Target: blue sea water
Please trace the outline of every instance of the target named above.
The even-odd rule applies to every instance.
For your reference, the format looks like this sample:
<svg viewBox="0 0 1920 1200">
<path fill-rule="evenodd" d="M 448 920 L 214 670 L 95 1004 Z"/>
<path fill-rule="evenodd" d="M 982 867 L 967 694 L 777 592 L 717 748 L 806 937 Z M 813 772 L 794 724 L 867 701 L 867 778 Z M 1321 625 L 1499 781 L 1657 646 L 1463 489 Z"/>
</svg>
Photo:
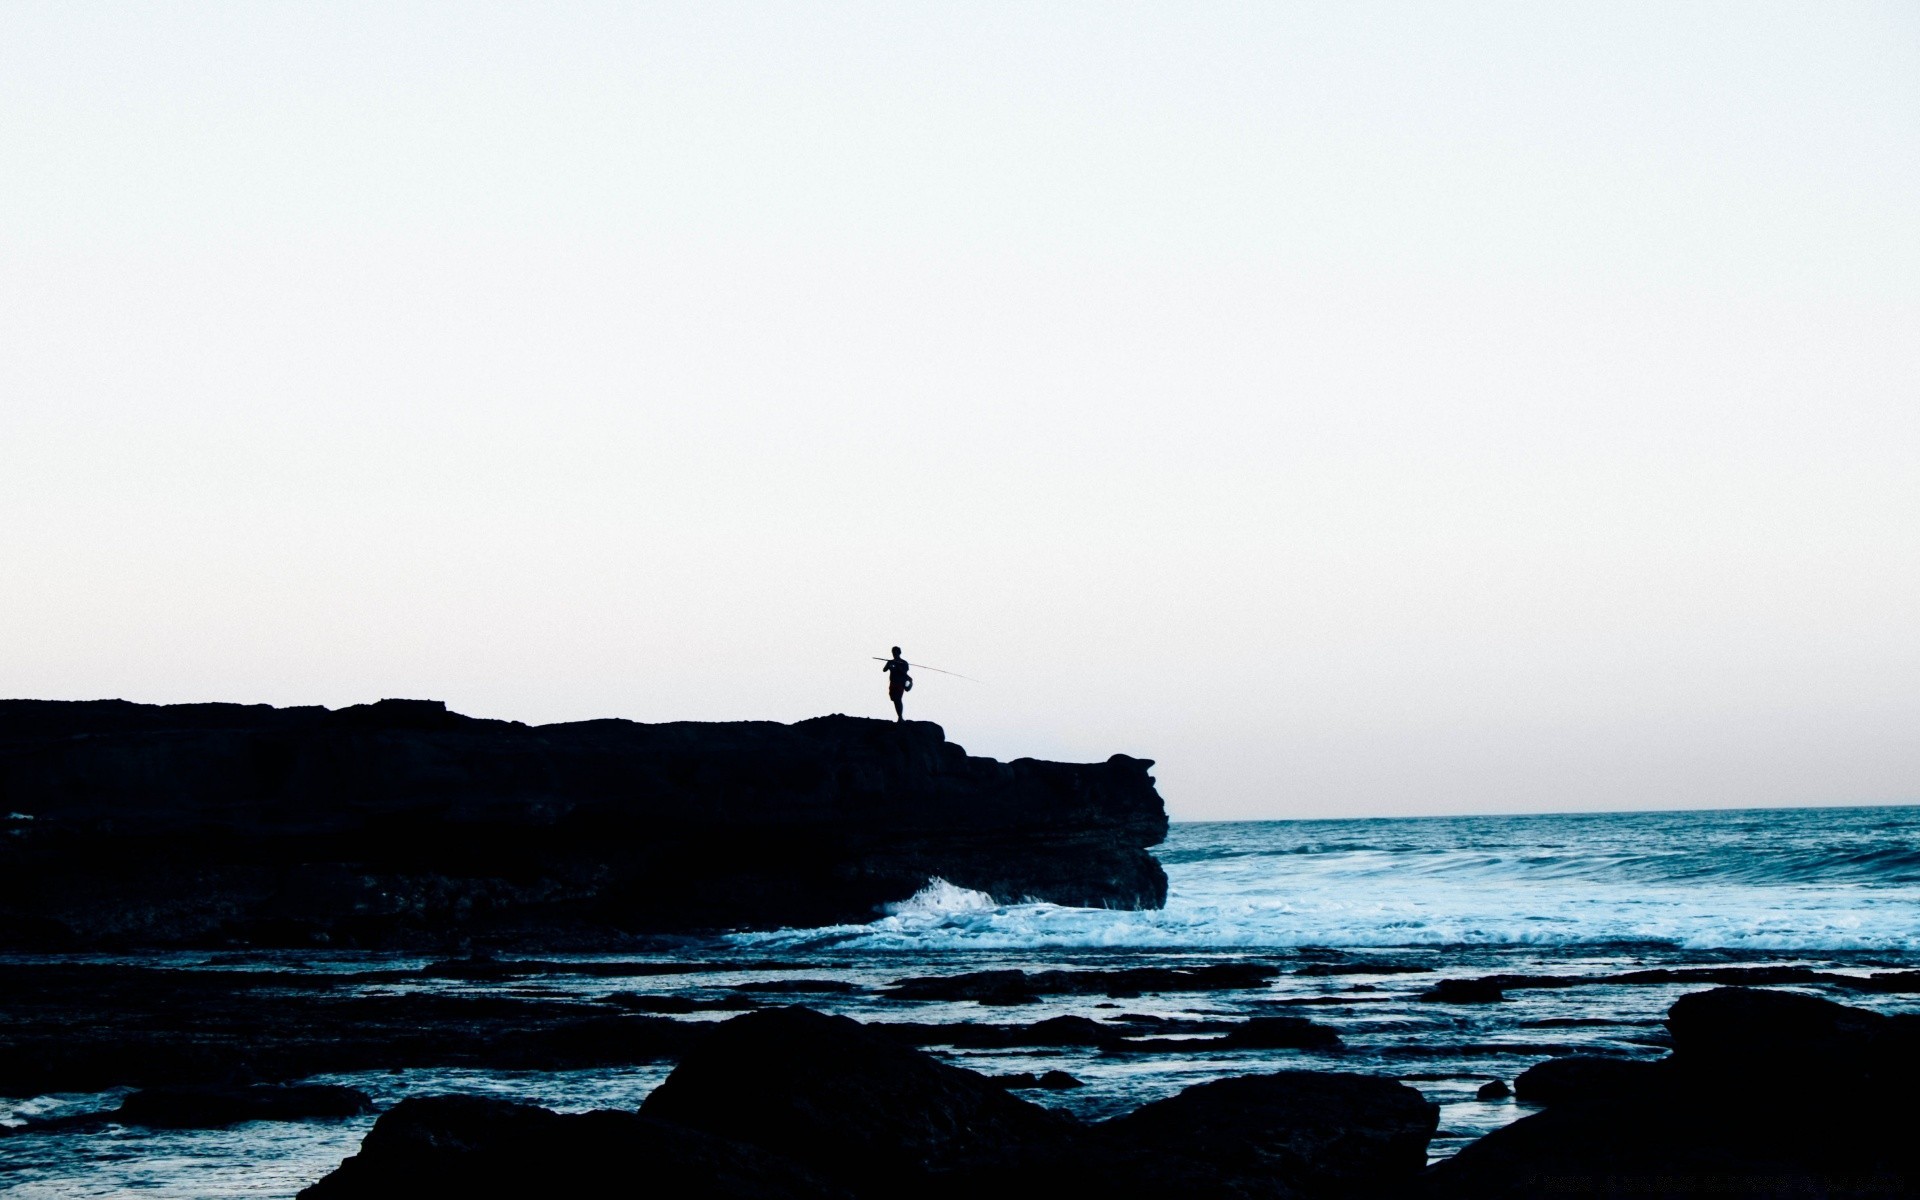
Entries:
<svg viewBox="0 0 1920 1200">
<path fill-rule="evenodd" d="M 865 925 L 749 933 L 617 955 L 711 961 L 716 969 L 696 976 L 551 976 L 505 983 L 423 979 L 409 989 L 599 997 L 616 990 L 719 997 L 737 982 L 767 979 L 770 958 L 800 977 L 842 980 L 855 990 L 806 998 L 806 1003 L 866 1020 L 1025 1022 L 1055 1016 L 1234 1017 L 1290 1011 L 1336 1027 L 1347 1045 L 1340 1053 L 1223 1050 L 1197 1044 L 1191 1054 L 1111 1055 L 1076 1049 L 945 1053 L 950 1060 L 990 1073 L 1064 1069 L 1087 1082 L 1083 1090 L 1025 1095 L 1095 1120 L 1221 1075 L 1300 1067 L 1393 1075 L 1443 1106 L 1437 1156 L 1527 1113 L 1524 1104 L 1475 1099 L 1476 1087 L 1559 1053 L 1657 1057 L 1667 1049 L 1661 1017 L 1675 998 L 1706 983 L 1620 984 L 1608 978 L 1631 969 L 1792 965 L 1849 977 L 1920 966 L 1920 807 L 1867 808 L 1181 824 L 1157 850 L 1172 884 L 1165 910 L 1142 912 L 1003 903 L 938 880 Z M 0 1138 L 0 1194 L 30 1198 L 141 1195 L 157 1197 L 290 1196 L 353 1152 L 372 1118 L 173 1132 L 124 1129 Z M 880 989 L 900 977 L 1001 968 L 1037 969 L 1196 964 L 1222 961 L 1266 962 L 1283 972 L 1264 990 L 1131 997 L 1061 996 L 1011 1011 L 968 1003 L 892 1001 Z M 383 1107 L 407 1096 L 453 1091 L 508 1096 L 566 1110 L 637 1105 L 669 1066 L 566 1072 L 414 1070 L 323 1077 L 366 1089 Z M 1419 999 L 1435 979 L 1493 974 L 1551 974 L 1592 984 L 1512 992 L 1508 1003 L 1449 1007 Z M 425 958 L 357 953 L 261 955 L 258 969 L 309 973 L 424 964 Z M 0 1099 L 0 1122 L 114 1106 L 116 1094 Z M 1920 998 L 1809 984 L 1804 990 L 1885 1012 L 1920 1009 Z M 144 958 L 180 968 L 208 964 L 205 953 Z M 1367 972 L 1373 960 L 1389 960 L 1404 973 Z"/>
<path fill-rule="evenodd" d="M 918 949 L 1422 947 L 1656 943 L 1697 950 L 1800 951 L 1908 951 L 1920 949 L 1920 808 L 1901 807 L 1182 824 L 1158 852 L 1172 882 L 1167 907 L 1153 912 L 1067 909 L 1045 904 L 999 905 L 976 893 L 935 885 L 871 925 L 744 937 L 762 948 Z"/>
</svg>

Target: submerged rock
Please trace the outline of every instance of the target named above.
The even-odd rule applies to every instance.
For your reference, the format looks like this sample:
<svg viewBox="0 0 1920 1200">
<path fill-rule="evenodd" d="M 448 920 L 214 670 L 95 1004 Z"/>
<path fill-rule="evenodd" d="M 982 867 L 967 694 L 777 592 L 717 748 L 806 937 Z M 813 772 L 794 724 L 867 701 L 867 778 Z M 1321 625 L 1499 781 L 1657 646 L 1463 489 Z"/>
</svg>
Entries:
<svg viewBox="0 0 1920 1200">
<path fill-rule="evenodd" d="M 144 1089 L 130 1094 L 111 1118 L 121 1123 L 162 1128 L 215 1128 L 257 1120 L 288 1121 L 352 1117 L 373 1112 L 371 1098 L 357 1089 L 334 1085 L 257 1085 L 241 1086 L 206 1085 Z"/>
<path fill-rule="evenodd" d="M 1339 1048 L 1343 1041 L 1336 1031 L 1305 1018 L 1286 1016 L 1256 1016 L 1238 1025 L 1223 1036 L 1219 1044 L 1232 1048 L 1251 1049 L 1312 1049 L 1329 1050 Z"/>
<path fill-rule="evenodd" d="M 1032 898 L 1079 906 L 1154 907 L 1164 903 L 1167 877 L 1146 849 L 1164 838 L 1168 822 L 1146 761 L 1117 754 L 1103 763 L 1000 762 L 968 755 L 935 725 L 828 716 L 789 725 L 767 722 L 641 724 L 614 719 L 538 726 L 460 716 L 436 702 L 391 700 L 336 711 L 223 704 L 160 706 L 99 702 L 0 701 L 0 793 L 21 817 L 0 841 L 0 945 L 28 948 L 222 943 L 439 947 L 469 937 L 546 946 L 615 947 L 637 932 L 860 923 L 938 878 L 1007 901 Z M 448 968 L 498 978 L 521 968 L 482 960 Z"/>
<path fill-rule="evenodd" d="M 1189 967 L 1145 967 L 1102 970 L 1049 970 L 1045 971 L 993 970 L 950 975 L 915 977 L 896 981 L 885 993 L 891 998 L 905 1000 L 971 1000 L 987 1004 L 1024 1003 L 1050 995 L 1103 995 L 1111 997 L 1134 997 L 1145 994 L 1254 989 L 1263 988 L 1282 972 L 1266 964 L 1231 962 Z"/>
<path fill-rule="evenodd" d="M 533 998 L 478 991 L 365 994 L 365 982 L 389 982 L 390 973 L 198 970 L 88 962 L 16 963 L 0 963 L 0 1095 L 27 1096 L 50 1092 L 97 1092 L 112 1088 L 212 1084 L 231 1080 L 288 1081 L 326 1073 L 417 1067 L 483 1067 L 550 1070 L 627 1065 L 676 1058 L 713 1028 L 709 1024 L 624 1013 L 613 1005 L 562 996 Z"/>
<path fill-rule="evenodd" d="M 1066 1072 L 1058 1070 L 1049 1070 L 1037 1075 L 1027 1072 L 990 1077 L 993 1083 L 1010 1090 L 1073 1090 L 1085 1086 L 1082 1081 Z"/>
<path fill-rule="evenodd" d="M 1453 1004 L 1469 1004 L 1503 1002 L 1506 998 L 1500 984 L 1492 980 L 1480 979 L 1442 979 L 1417 998 L 1424 1001 Z"/>
</svg>

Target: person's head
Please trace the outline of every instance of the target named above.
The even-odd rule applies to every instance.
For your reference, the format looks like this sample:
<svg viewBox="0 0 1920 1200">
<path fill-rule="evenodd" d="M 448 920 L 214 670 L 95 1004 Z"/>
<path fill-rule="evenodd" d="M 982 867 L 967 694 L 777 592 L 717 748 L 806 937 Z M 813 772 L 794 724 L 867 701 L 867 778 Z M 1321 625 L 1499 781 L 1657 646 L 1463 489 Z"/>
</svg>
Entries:
<svg viewBox="0 0 1920 1200">
<path fill-rule="evenodd" d="M 901 649 L 898 645 L 891 648 L 892 657 L 899 658 L 901 654 Z"/>
</svg>

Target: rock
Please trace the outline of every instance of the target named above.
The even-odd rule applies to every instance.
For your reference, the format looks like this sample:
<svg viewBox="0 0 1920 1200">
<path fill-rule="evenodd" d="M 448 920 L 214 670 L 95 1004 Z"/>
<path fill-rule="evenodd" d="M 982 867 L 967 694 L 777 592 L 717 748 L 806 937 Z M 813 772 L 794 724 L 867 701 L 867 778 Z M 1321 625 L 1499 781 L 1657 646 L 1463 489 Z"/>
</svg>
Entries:
<svg viewBox="0 0 1920 1200">
<path fill-rule="evenodd" d="M 1411 1087 L 1391 1080 L 1359 1075 L 1318 1072 L 1283 1072 L 1210 1081 L 1105 1123 L 1097 1133 L 1124 1177 L 1159 1177 L 1167 1195 L 1291 1195 L 1338 1198 L 1370 1195 L 1408 1184 L 1425 1165 L 1427 1143 L 1437 1126 L 1438 1109 Z"/>
<path fill-rule="evenodd" d="M 626 1112 L 602 1111 L 564 1115 L 542 1108 L 485 1097 L 441 1096 L 405 1100 L 379 1119 L 356 1155 L 300 1194 L 301 1200 L 408 1200 L 445 1196 L 478 1200 L 640 1194 L 687 1200 L 849 1200 L 845 1192 L 793 1163 L 758 1149 Z"/>
<path fill-rule="evenodd" d="M 993 1083 L 1010 1090 L 1040 1089 L 1045 1090 L 1070 1090 L 1085 1086 L 1083 1082 L 1070 1074 L 1059 1070 L 1049 1070 L 1038 1075 L 1028 1072 L 990 1077 Z"/>
<path fill-rule="evenodd" d="M 1084 1046 L 1112 1052 L 1177 1048 L 1189 1052 L 1197 1046 L 1214 1044 L 1169 1038 L 1145 1039 L 1132 1036 L 1144 1031 L 1137 1025 L 1117 1027 L 1072 1014 L 1025 1025 L 1010 1025 L 961 1022 L 946 1024 L 887 1022 L 871 1028 L 908 1046 L 950 1046 L 960 1049 L 997 1049 Z M 1214 1021 L 1168 1022 L 1168 1027 L 1144 1030 L 1159 1033 L 1222 1032 L 1230 1023 Z"/>
<path fill-rule="evenodd" d="M 1113 1029 L 1088 1018 L 1072 1015 L 1064 1015 L 1034 1023 L 1021 1029 L 1021 1044 L 1033 1046 L 1078 1046 L 1108 1048 L 1119 1048 L 1124 1042 L 1123 1036 Z"/>
<path fill-rule="evenodd" d="M 764 1010 L 732 1019 L 717 1028 L 643 1103 L 642 1115 L 758 1146 L 867 1195 L 907 1195 L 932 1177 L 1072 1136 L 1077 1122 L 1013 1097 L 985 1076 L 938 1061 L 854 1020 L 795 1007 Z"/>
<path fill-rule="evenodd" d="M 1675 1064 L 1694 1077 L 1725 1087 L 1859 1088 L 1877 1083 L 1902 1083 L 1916 1068 L 1916 1041 L 1910 1026 L 1883 1015 L 1803 994 L 1728 987 L 1681 997 L 1669 1010 L 1667 1025 L 1673 1038 Z"/>
<path fill-rule="evenodd" d="M 1471 1004 L 1500 1002 L 1506 999 L 1502 988 L 1492 981 L 1472 979 L 1443 979 L 1419 996 L 1420 1000 L 1433 1002 L 1455 1004 Z"/>
<path fill-rule="evenodd" d="M 1362 975 L 1429 973 L 1434 969 L 1429 966 L 1387 961 L 1350 961 L 1342 962 L 1310 964 L 1295 971 L 1296 975 L 1312 977 L 1336 976 L 1353 974 Z"/>
<path fill-rule="evenodd" d="M 750 982 L 733 985 L 731 990 L 745 993 L 806 995 L 811 994 L 850 994 L 863 990 L 857 985 L 846 981 L 815 979 L 783 979 Z"/>
<path fill-rule="evenodd" d="M 347 709 L 0 701 L 0 788 L 11 818 L 0 843 L 0 935 L 15 947 L 263 944 L 437 948 L 475 936 L 515 944 L 606 949 L 630 943 L 636 933 L 863 922 L 937 878 L 1008 901 L 1032 898 L 1079 906 L 1155 907 L 1165 900 L 1166 876 L 1146 849 L 1166 836 L 1166 815 L 1145 760 L 1119 755 L 1097 764 L 971 758 L 935 725 L 826 716 L 788 726 L 770 722 L 640 724 L 612 719 L 539 726 L 461 717 L 435 702 L 389 701 Z"/>
<path fill-rule="evenodd" d="M 1650 1063 L 1574 1057 L 1537 1064 L 1517 1080 L 1519 1096 L 1549 1107 L 1476 1141 L 1433 1169 L 1417 1191 L 1430 1197 L 1493 1198 L 1573 1194 L 1874 1195 L 1911 1194 L 1920 1166 L 1911 1130 L 1920 1117 L 1920 1095 L 1913 1086 L 1916 1023 L 1793 993 L 1721 988 L 1681 997 L 1668 1012 L 1674 1048 L 1670 1058 Z"/>
<path fill-rule="evenodd" d="M 1570 1056 L 1550 1059 L 1527 1068 L 1515 1082 L 1515 1093 L 1520 1100 L 1533 1104 L 1546 1105 L 1626 1099 L 1655 1087 L 1669 1072 L 1658 1063 L 1594 1056 Z"/>
<path fill-rule="evenodd" d="M 886 990 L 889 997 L 906 1000 L 974 1000 L 984 1003 L 1025 1003 L 1045 995 L 1076 995 L 1137 996 L 1142 994 L 1234 990 L 1262 988 L 1281 973 L 1278 968 L 1258 963 L 1228 962 L 1189 967 L 1147 967 L 1110 970 L 1054 970 L 1035 972 L 996 970 L 944 976 L 915 977 L 897 981 Z"/>
<path fill-rule="evenodd" d="M 496 1065 L 513 1069 L 561 1070 L 658 1061 L 677 1057 L 704 1034 L 697 1024 L 645 1016 L 599 1016 L 560 1021 L 502 1039 L 489 1050 L 488 1059 Z"/>
<path fill-rule="evenodd" d="M 1228 1032 L 1218 1042 L 1223 1046 L 1240 1049 L 1310 1049 L 1329 1050 L 1341 1047 L 1342 1041 L 1337 1031 L 1304 1018 L 1287 1016 L 1260 1016 L 1251 1018 Z"/>
<path fill-rule="evenodd" d="M 1481 1101 L 1495 1101 L 1508 1098 L 1513 1095 L 1513 1091 L 1505 1081 L 1496 1079 L 1483 1084 L 1476 1090 L 1475 1099 Z"/>
<path fill-rule="evenodd" d="M 1015 1005 L 1037 1002 L 1039 995 L 1029 985 L 1027 972 L 1009 969 L 973 972 L 952 976 L 922 977 L 897 981 L 885 992 L 890 998 L 904 1000 L 969 1000 L 984 1004 Z"/>
<path fill-rule="evenodd" d="M 280 1085 L 262 1084 L 246 1086 L 205 1085 L 143 1089 L 128 1095 L 111 1119 L 124 1124 L 164 1128 L 216 1128 L 257 1120 L 286 1121 L 353 1117 L 373 1112 L 371 1098 L 357 1089 L 332 1085 Z"/>
<path fill-rule="evenodd" d="M 387 973 L 302 973 L 267 970 L 168 969 L 90 962 L 14 963 L 0 963 L 0 1095 L 26 1096 L 52 1092 L 96 1092 L 114 1088 L 220 1083 L 235 1079 L 289 1081 L 326 1073 L 421 1067 L 544 1069 L 629 1065 L 677 1058 L 713 1028 L 710 1024 L 634 1015 L 583 997 L 528 998 L 491 992 L 418 992 L 396 995 L 363 995 L 364 983 L 386 981 Z"/>
<path fill-rule="evenodd" d="M 668 994 L 645 994 L 630 992 L 616 992 L 605 997 L 605 1001 L 633 1011 L 662 1015 L 688 1014 L 714 1007 L 710 1004 L 703 1004 L 690 997 Z"/>
</svg>

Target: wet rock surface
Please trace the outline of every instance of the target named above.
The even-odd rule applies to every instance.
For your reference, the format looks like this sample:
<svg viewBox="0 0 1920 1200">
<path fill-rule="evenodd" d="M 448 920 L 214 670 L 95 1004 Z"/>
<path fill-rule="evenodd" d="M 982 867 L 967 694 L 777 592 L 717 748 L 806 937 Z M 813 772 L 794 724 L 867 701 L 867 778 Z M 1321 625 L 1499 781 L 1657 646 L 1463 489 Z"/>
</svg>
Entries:
<svg viewBox="0 0 1920 1200">
<path fill-rule="evenodd" d="M 1263 1016 L 1253 1018 L 1228 1030 L 1221 1039 L 1221 1044 L 1228 1047 L 1254 1049 L 1332 1049 L 1342 1044 L 1336 1030 L 1304 1018 L 1288 1016 Z"/>
<path fill-rule="evenodd" d="M 252 1121 L 296 1121 L 342 1119 L 374 1112 L 372 1099 L 357 1089 L 335 1085 L 231 1084 L 151 1088 L 130 1093 L 118 1108 L 47 1120 L 29 1121 L 12 1133 L 27 1134 L 90 1129 L 111 1123 L 162 1129 L 215 1129 Z"/>
<path fill-rule="evenodd" d="M 428 1066 L 487 1066 L 532 1069 L 617 1065 L 677 1058 L 704 1033 L 706 1026 L 623 1011 L 615 1005 L 501 995 L 368 991 L 366 982 L 409 978 L 406 972 L 298 975 L 287 972 L 154 969 L 95 963 L 59 964 L 0 964 L 0 1095 L 27 1096 L 53 1092 L 95 1092 L 118 1086 L 151 1087 L 222 1084 L 235 1078 L 282 1082 L 321 1073 Z"/>
<path fill-rule="evenodd" d="M 992 1077 L 992 1081 L 1002 1087 L 1012 1090 L 1034 1089 L 1056 1091 L 1077 1089 L 1085 1086 L 1083 1082 L 1067 1072 L 1056 1070 L 1048 1070 L 1037 1075 L 1031 1072 L 1026 1072 Z"/>
<path fill-rule="evenodd" d="M 886 993 L 899 1000 L 970 1000 L 985 1004 L 1023 1004 L 1054 995 L 1101 995 L 1116 998 L 1133 998 L 1152 993 L 1182 993 L 1261 988 L 1282 973 L 1279 968 L 1257 963 L 1221 963 L 1189 968 L 1149 967 L 1108 970 L 1058 970 L 1044 971 L 998 970 L 897 980 Z"/>
<path fill-rule="evenodd" d="M 34 950 L 172 945 L 439 947 L 479 937 L 500 945 L 611 949 L 640 933 L 870 921 L 882 904 L 906 899 L 935 877 L 1009 901 L 1031 898 L 1081 906 L 1154 907 L 1165 902 L 1166 876 L 1146 848 L 1164 839 L 1168 823 L 1146 761 L 1117 755 L 1102 763 L 1001 762 L 969 756 L 935 725 L 829 716 L 787 725 L 769 722 L 641 724 L 613 719 L 540 726 L 464 717 L 430 701 L 388 701 L 346 709 L 0 701 L 0 811 L 11 814 L 0 847 L 0 946 Z"/>
<path fill-rule="evenodd" d="M 323 1073 L 439 1067 L 558 1070 L 678 1061 L 716 1026 L 700 1014 L 751 1011 L 783 1002 L 790 995 L 846 995 L 846 984 L 804 978 L 697 996 L 663 993 L 521 995 L 490 988 L 472 991 L 410 990 L 429 980 L 451 977 L 485 981 L 539 974 L 522 963 L 494 967 L 483 961 L 465 965 L 441 962 L 411 970 L 310 973 L 265 970 L 149 968 L 106 963 L 0 963 L 0 1095 L 18 1096 L 137 1087 L 223 1085 L 233 1080 L 281 1082 Z M 872 1027 L 899 1045 L 974 1050 L 1073 1047 L 1118 1054 L 1179 1054 L 1201 1049 L 1330 1048 L 1340 1044 L 1336 1030 L 1297 1017 L 1178 1019 L 1124 1013 L 1106 1021 L 1070 1014 L 1025 1024 L 889 1022 Z M 577 976 L 684 974 L 679 963 L 609 964 L 603 960 L 578 963 Z"/>
</svg>

